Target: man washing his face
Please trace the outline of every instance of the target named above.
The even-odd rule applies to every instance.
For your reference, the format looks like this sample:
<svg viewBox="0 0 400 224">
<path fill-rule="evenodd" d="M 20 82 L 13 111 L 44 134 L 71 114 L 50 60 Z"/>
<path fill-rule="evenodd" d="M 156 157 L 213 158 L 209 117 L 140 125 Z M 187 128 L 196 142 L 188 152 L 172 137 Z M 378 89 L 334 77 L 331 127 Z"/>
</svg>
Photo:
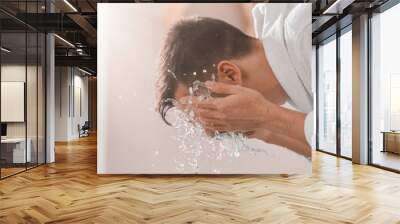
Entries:
<svg viewBox="0 0 400 224">
<path fill-rule="evenodd" d="M 206 130 L 223 132 L 228 131 L 240 132 L 252 137 L 274 144 L 283 146 L 306 157 L 310 157 L 313 134 L 313 100 L 311 86 L 311 21 L 305 20 L 311 16 L 311 6 L 307 4 L 259 4 L 254 7 L 253 12 L 257 38 L 250 37 L 231 25 L 219 20 L 208 18 L 196 18 L 183 20 L 175 25 L 168 34 L 162 52 L 162 58 L 159 84 L 159 110 L 164 120 L 167 110 L 173 106 L 171 101 L 166 99 L 176 99 L 184 103 L 189 93 L 188 89 L 197 80 L 205 82 L 207 86 L 217 97 L 195 102 L 192 106 L 199 121 Z M 285 102 L 289 102 L 297 110 L 292 110 L 282 107 Z"/>
</svg>

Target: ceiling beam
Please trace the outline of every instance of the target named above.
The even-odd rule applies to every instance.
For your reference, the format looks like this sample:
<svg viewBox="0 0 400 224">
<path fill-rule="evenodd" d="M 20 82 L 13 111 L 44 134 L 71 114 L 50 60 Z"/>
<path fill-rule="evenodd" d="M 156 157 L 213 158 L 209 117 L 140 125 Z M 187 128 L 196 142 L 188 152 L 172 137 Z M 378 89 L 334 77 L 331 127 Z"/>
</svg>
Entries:
<svg viewBox="0 0 400 224">
<path fill-rule="evenodd" d="M 333 2 L 329 5 L 323 10 L 323 14 L 326 15 L 333 15 L 342 14 L 344 10 L 345 9 L 355 1 L 356 0 L 337 0 Z"/>
<path fill-rule="evenodd" d="M 87 32 L 87 34 L 91 36 L 91 37 L 95 37 L 97 36 L 97 32 L 96 28 L 91 25 L 87 20 L 86 18 L 79 14 L 68 14 L 67 16 L 83 29 L 83 30 Z"/>
<path fill-rule="evenodd" d="M 86 56 L 55 56 L 55 65 L 58 66 L 74 66 L 87 67 L 94 71 L 96 71 L 97 64 L 97 60 L 96 57 Z"/>
</svg>

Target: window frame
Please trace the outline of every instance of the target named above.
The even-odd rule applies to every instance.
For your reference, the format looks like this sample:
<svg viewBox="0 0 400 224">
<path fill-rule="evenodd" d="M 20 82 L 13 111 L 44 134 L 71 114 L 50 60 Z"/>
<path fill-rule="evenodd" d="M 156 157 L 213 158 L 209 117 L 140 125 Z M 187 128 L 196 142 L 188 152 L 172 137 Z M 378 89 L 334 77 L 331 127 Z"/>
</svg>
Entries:
<svg viewBox="0 0 400 224">
<path fill-rule="evenodd" d="M 340 107 L 341 99 L 340 95 L 341 73 L 341 67 L 340 62 L 341 58 L 340 51 L 340 37 L 348 32 L 352 32 L 352 23 L 350 23 L 338 30 L 335 33 L 320 41 L 316 45 L 316 73 L 315 71 L 316 79 L 316 123 L 316 151 L 322 152 L 331 155 L 349 160 L 352 160 L 352 158 L 342 155 L 341 150 L 341 128 Z M 320 58 L 318 50 L 321 44 L 325 44 L 332 41 L 336 41 L 336 102 L 336 152 L 334 153 L 330 152 L 319 147 L 319 118 L 319 87 L 320 83 L 319 76 L 319 60 Z"/>
</svg>

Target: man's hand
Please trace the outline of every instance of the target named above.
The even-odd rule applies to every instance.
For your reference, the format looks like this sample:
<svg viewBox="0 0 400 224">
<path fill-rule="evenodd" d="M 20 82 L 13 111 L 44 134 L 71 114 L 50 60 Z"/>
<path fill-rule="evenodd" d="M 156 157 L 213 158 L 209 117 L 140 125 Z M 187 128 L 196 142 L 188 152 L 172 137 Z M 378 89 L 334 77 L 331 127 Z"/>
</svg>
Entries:
<svg viewBox="0 0 400 224">
<path fill-rule="evenodd" d="M 195 97 L 187 97 L 180 100 L 180 107 L 183 109 L 189 109 L 195 112 L 195 119 L 202 124 L 208 134 L 212 136 L 215 131 L 222 132 L 226 132 L 230 131 L 243 133 L 249 137 L 259 139 L 266 142 L 283 146 L 308 157 L 311 151 L 305 136 L 304 127 L 305 114 L 300 112 L 284 108 L 271 102 L 266 99 L 258 92 L 252 89 L 239 86 L 213 82 L 206 82 L 207 87 L 214 93 L 222 97 L 217 97 L 204 100 L 200 100 Z"/>
<path fill-rule="evenodd" d="M 227 131 L 247 132 L 263 127 L 274 119 L 276 113 L 274 112 L 279 106 L 272 103 L 265 99 L 260 93 L 255 90 L 236 85 L 231 85 L 222 83 L 210 82 L 205 82 L 210 91 L 219 95 L 224 95 L 224 97 L 213 98 L 202 101 L 198 101 L 193 104 L 195 114 L 199 121 L 206 129 L 218 131 L 222 132 Z"/>
</svg>

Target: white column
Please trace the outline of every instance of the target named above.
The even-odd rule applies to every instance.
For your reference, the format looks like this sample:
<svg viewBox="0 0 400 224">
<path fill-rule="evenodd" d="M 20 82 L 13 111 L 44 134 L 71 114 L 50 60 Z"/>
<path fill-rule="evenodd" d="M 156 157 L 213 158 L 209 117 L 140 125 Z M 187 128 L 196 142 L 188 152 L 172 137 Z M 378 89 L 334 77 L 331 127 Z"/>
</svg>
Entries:
<svg viewBox="0 0 400 224">
<path fill-rule="evenodd" d="M 51 163 L 55 161 L 55 147 L 54 143 L 55 127 L 55 49 L 54 34 L 47 34 L 46 39 L 46 59 L 47 63 L 46 72 L 46 88 L 47 86 L 46 93 L 46 133 L 46 163 Z"/>
<path fill-rule="evenodd" d="M 353 29 L 352 40 L 353 51 L 352 60 L 353 64 L 352 69 L 353 69 L 352 92 L 353 97 L 352 102 L 352 159 L 354 163 L 363 164 L 368 164 L 368 15 L 361 15 L 361 16 L 353 20 L 352 29 Z"/>
</svg>

